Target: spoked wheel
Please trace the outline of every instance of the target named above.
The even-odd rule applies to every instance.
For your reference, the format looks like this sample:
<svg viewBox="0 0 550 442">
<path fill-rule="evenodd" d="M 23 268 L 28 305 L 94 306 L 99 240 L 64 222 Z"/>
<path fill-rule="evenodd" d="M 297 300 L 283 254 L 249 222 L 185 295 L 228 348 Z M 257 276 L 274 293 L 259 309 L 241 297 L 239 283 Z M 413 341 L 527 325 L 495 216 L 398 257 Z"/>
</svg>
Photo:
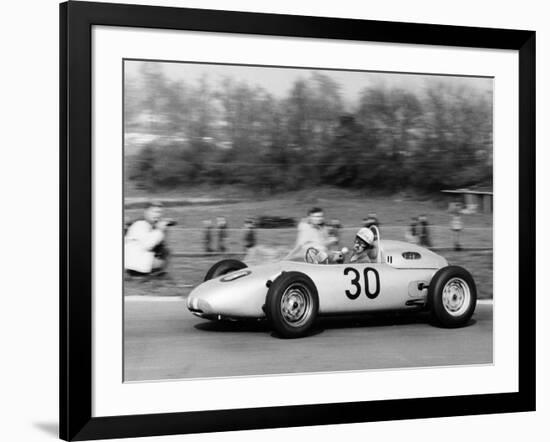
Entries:
<svg viewBox="0 0 550 442">
<path fill-rule="evenodd" d="M 428 291 L 428 301 L 434 317 L 439 324 L 445 327 L 459 327 L 465 325 L 470 319 L 475 309 L 477 298 L 476 286 L 472 277 L 469 272 L 461 267 L 455 266 L 449 266 L 441 269 L 435 274 L 430 283 Z"/>
<path fill-rule="evenodd" d="M 467 283 L 462 278 L 451 278 L 445 285 L 443 289 L 442 298 L 443 307 L 450 316 L 459 317 L 467 311 L 471 301 L 471 292 Z"/>
<path fill-rule="evenodd" d="M 316 320 L 319 306 L 318 295 L 316 287 L 308 276 L 300 272 L 285 272 L 272 283 L 269 289 L 266 300 L 266 314 L 268 319 L 277 333 L 284 338 L 296 338 L 301 337 L 307 334 Z"/>
<path fill-rule="evenodd" d="M 308 288 L 300 283 L 293 283 L 286 289 L 281 297 L 280 308 L 284 321 L 294 327 L 299 327 L 305 323 L 310 316 L 312 311 L 312 306 L 311 295 Z"/>
</svg>

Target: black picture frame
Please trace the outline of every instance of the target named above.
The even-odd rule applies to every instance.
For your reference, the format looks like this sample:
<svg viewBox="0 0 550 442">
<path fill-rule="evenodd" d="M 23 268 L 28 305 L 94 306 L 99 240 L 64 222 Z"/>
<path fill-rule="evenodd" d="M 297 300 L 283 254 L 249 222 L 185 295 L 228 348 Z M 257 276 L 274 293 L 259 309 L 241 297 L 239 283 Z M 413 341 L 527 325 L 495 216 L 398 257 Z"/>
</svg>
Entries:
<svg viewBox="0 0 550 442">
<path fill-rule="evenodd" d="M 535 31 L 482 28 L 237 12 L 82 2 L 60 4 L 60 315 L 60 438 L 67 440 L 82 440 L 285 427 L 527 411 L 535 411 L 535 296 L 535 212 Z M 167 29 L 348 40 L 516 50 L 519 55 L 519 236 L 519 287 L 525 296 L 519 296 L 519 392 L 506 393 L 274 407 L 123 416 L 92 417 L 92 134 L 91 33 L 93 25 Z"/>
</svg>

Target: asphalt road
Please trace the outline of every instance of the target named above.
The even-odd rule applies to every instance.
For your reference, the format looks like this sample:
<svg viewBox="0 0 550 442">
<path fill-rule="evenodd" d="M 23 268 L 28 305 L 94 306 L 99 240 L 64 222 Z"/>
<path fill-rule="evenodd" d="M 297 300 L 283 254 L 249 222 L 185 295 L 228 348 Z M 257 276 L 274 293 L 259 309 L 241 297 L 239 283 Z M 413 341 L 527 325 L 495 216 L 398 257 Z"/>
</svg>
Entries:
<svg viewBox="0 0 550 442">
<path fill-rule="evenodd" d="M 229 324 L 207 321 L 189 314 L 183 298 L 137 297 L 125 299 L 125 381 L 135 381 L 186 378 L 293 373 L 476 364 L 493 363 L 492 303 L 479 303 L 469 326 L 458 329 L 442 329 L 430 325 L 426 317 L 419 315 L 400 316 L 390 315 L 322 319 L 313 334 L 303 339 L 285 340 L 277 338 L 265 323 Z"/>
</svg>

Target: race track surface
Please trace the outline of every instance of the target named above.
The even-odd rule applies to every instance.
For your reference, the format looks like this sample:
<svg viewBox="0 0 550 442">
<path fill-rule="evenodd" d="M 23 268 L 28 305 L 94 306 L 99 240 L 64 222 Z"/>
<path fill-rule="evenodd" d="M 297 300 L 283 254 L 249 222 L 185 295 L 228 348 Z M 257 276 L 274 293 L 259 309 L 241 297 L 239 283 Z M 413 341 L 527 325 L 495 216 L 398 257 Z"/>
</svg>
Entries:
<svg viewBox="0 0 550 442">
<path fill-rule="evenodd" d="M 493 363 L 493 311 L 491 302 L 479 303 L 469 326 L 458 329 L 443 329 L 430 325 L 426 316 L 418 315 L 399 316 L 393 315 L 320 319 L 318 326 L 310 336 L 301 339 L 285 340 L 277 338 L 265 323 L 217 323 L 197 318 L 188 311 L 184 299 L 177 297 L 135 297 L 125 298 L 125 328 L 124 369 L 125 381 L 138 381 L 167 379 L 320 372 L 352 370 L 481 364 Z"/>
</svg>

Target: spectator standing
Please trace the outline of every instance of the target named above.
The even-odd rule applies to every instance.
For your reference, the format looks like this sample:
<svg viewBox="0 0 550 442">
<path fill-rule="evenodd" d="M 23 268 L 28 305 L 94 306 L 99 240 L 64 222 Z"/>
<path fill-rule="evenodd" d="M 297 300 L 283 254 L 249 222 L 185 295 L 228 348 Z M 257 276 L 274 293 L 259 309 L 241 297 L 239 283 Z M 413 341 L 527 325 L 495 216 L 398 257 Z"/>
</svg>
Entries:
<svg viewBox="0 0 550 442">
<path fill-rule="evenodd" d="M 254 220 L 250 219 L 245 219 L 244 226 L 244 238 L 243 236 L 245 252 L 256 245 L 256 238 L 255 225 Z"/>
<path fill-rule="evenodd" d="M 407 241 L 417 245 L 419 241 L 418 236 L 418 218 L 414 216 L 414 217 L 411 218 L 411 222 L 409 226 L 409 230 L 405 236 Z"/>
<path fill-rule="evenodd" d="M 423 214 L 418 217 L 419 223 L 419 243 L 421 246 L 429 248 L 432 247 L 432 243 L 431 238 L 429 225 L 426 214 Z"/>
<path fill-rule="evenodd" d="M 377 217 L 376 213 L 369 213 L 363 220 L 363 227 L 366 228 L 370 229 L 373 233 L 376 241 L 378 240 L 379 221 Z"/>
<path fill-rule="evenodd" d="M 318 207 L 314 207 L 309 210 L 307 218 L 302 219 L 298 225 L 298 232 L 295 246 L 293 250 L 287 255 L 287 259 L 300 258 L 304 257 L 307 250 L 311 247 L 313 247 L 319 251 L 326 253 L 328 249 L 334 242 L 334 238 L 330 237 L 324 221 L 324 210 Z"/>
<path fill-rule="evenodd" d="M 213 252 L 212 245 L 212 228 L 213 230 L 212 221 L 209 219 L 203 221 L 203 240 L 204 250 L 207 254 Z"/>
<path fill-rule="evenodd" d="M 227 235 L 227 222 L 225 217 L 222 216 L 217 218 L 217 222 L 218 244 L 218 251 L 223 254 L 226 250 L 225 242 Z"/>
<path fill-rule="evenodd" d="M 379 227 L 379 221 L 377 217 L 376 213 L 369 213 L 363 220 L 363 227 L 370 228 L 373 226 Z"/>
<path fill-rule="evenodd" d="M 460 234 L 463 229 L 463 223 L 459 212 L 455 210 L 455 212 L 452 216 L 450 226 L 453 234 L 454 244 L 454 251 L 459 251 L 463 249 L 460 243 Z"/>
</svg>

